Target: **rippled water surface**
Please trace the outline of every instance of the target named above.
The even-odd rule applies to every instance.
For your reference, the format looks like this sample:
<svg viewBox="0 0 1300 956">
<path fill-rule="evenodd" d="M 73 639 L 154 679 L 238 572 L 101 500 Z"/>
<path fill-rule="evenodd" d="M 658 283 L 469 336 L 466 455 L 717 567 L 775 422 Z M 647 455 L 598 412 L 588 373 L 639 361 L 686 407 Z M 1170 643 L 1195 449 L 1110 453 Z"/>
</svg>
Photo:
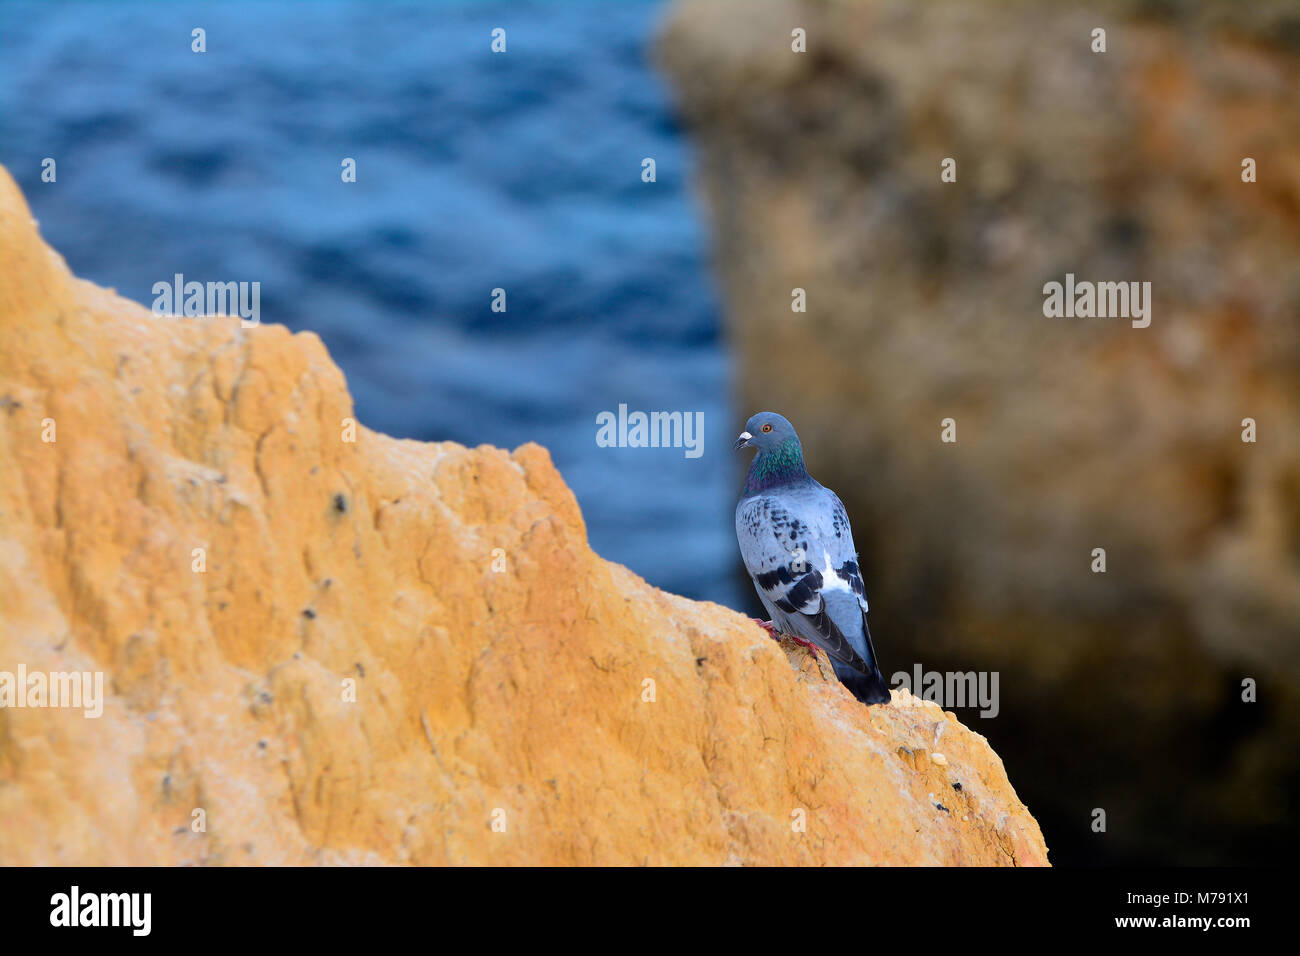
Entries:
<svg viewBox="0 0 1300 956">
<path fill-rule="evenodd" d="M 690 195 L 691 154 L 672 115 L 667 90 L 648 60 L 661 6 L 650 3 L 445 4 L 325 3 L 28 4 L 0 2 L 0 156 L 28 197 L 45 236 L 76 273 L 150 305 L 153 284 L 180 272 L 189 280 L 261 282 L 261 320 L 318 332 L 347 376 L 361 422 L 395 436 L 511 447 L 531 439 L 547 446 L 582 506 L 594 548 L 672 591 L 740 606 L 731 515 L 741 474 L 729 444 L 746 416 L 730 409 L 716 295 L 708 277 L 704 228 Z M 681 449 L 607 449 L 596 446 L 596 415 L 624 403 L 631 409 L 704 412 L 703 456 L 689 460 Z M 340 182 L 341 158 L 357 159 L 357 183 Z M 57 160 L 57 183 L 40 182 L 42 158 Z M 206 29 L 207 53 L 190 51 L 192 28 Z M 506 29 L 507 53 L 489 51 L 494 27 Z M 657 183 L 640 181 L 644 157 L 656 159 Z M 494 288 L 506 289 L 507 313 L 490 311 Z"/>
</svg>

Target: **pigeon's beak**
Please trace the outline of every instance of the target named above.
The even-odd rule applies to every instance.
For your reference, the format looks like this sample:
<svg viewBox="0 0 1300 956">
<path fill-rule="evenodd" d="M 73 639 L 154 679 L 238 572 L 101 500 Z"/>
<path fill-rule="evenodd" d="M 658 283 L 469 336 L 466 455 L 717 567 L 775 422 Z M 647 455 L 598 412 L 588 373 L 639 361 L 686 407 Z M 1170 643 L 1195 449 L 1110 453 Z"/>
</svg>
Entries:
<svg viewBox="0 0 1300 956">
<path fill-rule="evenodd" d="M 733 447 L 733 451 L 738 450 L 748 445 L 753 436 L 748 431 L 741 433 L 737 439 Z"/>
</svg>

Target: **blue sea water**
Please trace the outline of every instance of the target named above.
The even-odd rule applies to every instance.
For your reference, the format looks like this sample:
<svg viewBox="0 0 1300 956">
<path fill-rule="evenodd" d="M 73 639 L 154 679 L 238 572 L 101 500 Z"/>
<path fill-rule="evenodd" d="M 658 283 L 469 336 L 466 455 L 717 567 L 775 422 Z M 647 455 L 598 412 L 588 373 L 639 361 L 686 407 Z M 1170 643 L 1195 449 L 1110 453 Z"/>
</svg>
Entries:
<svg viewBox="0 0 1300 956">
<path fill-rule="evenodd" d="M 0 3 L 0 159 L 22 186 L 45 237 L 77 274 L 150 305 L 153 284 L 181 272 L 187 280 L 261 282 L 261 320 L 317 332 L 345 373 L 362 423 L 394 436 L 513 447 L 528 440 L 545 444 L 581 504 L 595 550 L 675 592 L 741 607 L 731 517 L 741 469 L 729 448 L 745 417 L 729 405 L 728 370 L 701 215 L 691 196 L 691 154 L 649 54 L 662 3 L 561 1 L 548 3 Z M 689 460 L 682 449 L 598 448 L 597 414 L 630 408 L 704 413 L 703 455 Z M 341 183 L 342 158 L 356 158 L 357 183 Z M 43 158 L 57 160 L 57 183 L 40 182 Z M 656 159 L 657 183 L 642 183 L 642 158 Z M 493 288 L 506 289 L 507 313 L 490 310 Z M 507 53 L 491 53 L 491 31 L 505 29 Z M 191 52 L 193 28 L 205 29 L 207 53 Z"/>
</svg>

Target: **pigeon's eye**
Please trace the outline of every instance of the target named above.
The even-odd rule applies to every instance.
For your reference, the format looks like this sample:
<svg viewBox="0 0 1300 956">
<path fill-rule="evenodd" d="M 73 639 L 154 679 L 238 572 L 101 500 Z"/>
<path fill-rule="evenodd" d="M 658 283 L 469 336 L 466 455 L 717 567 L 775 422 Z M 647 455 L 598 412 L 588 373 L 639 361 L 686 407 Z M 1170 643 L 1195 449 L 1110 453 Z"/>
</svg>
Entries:
<svg viewBox="0 0 1300 956">
<path fill-rule="evenodd" d="M 761 431 L 765 433 L 770 433 L 772 430 L 772 425 L 769 423 L 762 425 Z"/>
</svg>

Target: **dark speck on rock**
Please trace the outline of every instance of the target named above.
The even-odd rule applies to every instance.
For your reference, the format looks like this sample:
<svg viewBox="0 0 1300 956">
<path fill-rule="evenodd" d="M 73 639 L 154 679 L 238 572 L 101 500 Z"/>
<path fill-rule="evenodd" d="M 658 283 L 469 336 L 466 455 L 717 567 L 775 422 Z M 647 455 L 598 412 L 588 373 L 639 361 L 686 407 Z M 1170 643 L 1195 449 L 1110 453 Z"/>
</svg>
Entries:
<svg viewBox="0 0 1300 956">
<path fill-rule="evenodd" d="M 959 792 L 963 789 L 960 782 L 953 782 L 952 786 L 954 790 Z"/>
<path fill-rule="evenodd" d="M 949 809 L 941 804 L 937 803 L 934 805 L 939 809 L 947 813 L 952 813 Z"/>
<path fill-rule="evenodd" d="M 311 608 L 309 607 L 302 610 L 302 615 L 309 619 L 316 619 L 316 612 Z"/>
<path fill-rule="evenodd" d="M 347 498 L 341 493 L 337 493 L 333 499 L 333 506 L 335 511 L 339 513 L 346 513 L 348 508 Z"/>
<path fill-rule="evenodd" d="M 365 676 L 365 670 L 363 666 L 360 662 L 356 662 L 354 665 L 359 675 L 364 678 Z"/>
</svg>

